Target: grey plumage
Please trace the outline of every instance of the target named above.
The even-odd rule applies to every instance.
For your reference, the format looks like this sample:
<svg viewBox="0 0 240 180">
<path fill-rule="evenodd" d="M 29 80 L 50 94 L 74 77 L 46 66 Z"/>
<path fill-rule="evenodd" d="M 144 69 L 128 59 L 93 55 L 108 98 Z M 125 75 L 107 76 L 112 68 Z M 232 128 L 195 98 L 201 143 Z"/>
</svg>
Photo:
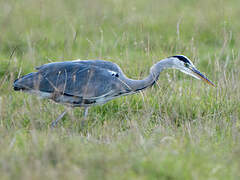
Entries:
<svg viewBox="0 0 240 180">
<path fill-rule="evenodd" d="M 59 62 L 51 63 L 36 67 L 37 72 L 30 73 L 16 80 L 13 85 L 14 90 L 19 91 L 20 90 L 37 94 L 44 98 L 48 98 L 53 100 L 56 102 L 66 104 L 75 107 L 88 107 L 94 105 L 103 104 L 114 98 L 124 95 L 132 94 L 144 89 L 154 84 L 157 80 L 161 71 L 167 68 L 175 68 L 181 70 L 181 71 L 194 77 L 200 79 L 200 78 L 213 85 L 214 84 L 199 72 L 188 58 L 182 55 L 172 56 L 162 60 L 153 65 L 150 70 L 150 74 L 144 79 L 140 80 L 134 80 L 126 77 L 119 66 L 116 64 L 108 61 L 100 60 L 83 60 Z"/>
<path fill-rule="evenodd" d="M 123 81 L 126 78 L 119 67 L 119 66 L 111 62 L 100 60 L 88 60 L 84 61 L 77 61 L 59 62 L 46 64 L 36 68 L 38 71 L 26 75 L 18 79 L 14 83 L 14 90 L 21 90 L 29 92 L 35 92 L 40 94 L 44 92 L 44 96 L 53 100 L 57 102 L 64 103 L 68 104 L 72 106 L 88 106 L 96 104 L 102 104 L 118 96 L 132 92 L 133 93 L 132 89 Z M 45 94 L 48 93 L 49 97 Z"/>
</svg>

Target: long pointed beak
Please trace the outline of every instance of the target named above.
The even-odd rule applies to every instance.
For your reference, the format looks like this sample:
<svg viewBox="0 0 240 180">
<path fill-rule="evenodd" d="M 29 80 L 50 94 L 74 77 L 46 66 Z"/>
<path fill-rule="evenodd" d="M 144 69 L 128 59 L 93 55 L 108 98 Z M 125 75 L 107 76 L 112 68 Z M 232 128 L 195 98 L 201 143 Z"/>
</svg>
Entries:
<svg viewBox="0 0 240 180">
<path fill-rule="evenodd" d="M 207 83 L 215 87 L 216 87 L 214 83 L 212 82 L 205 76 L 195 68 L 193 67 L 191 67 L 190 70 L 198 77 Z"/>
</svg>

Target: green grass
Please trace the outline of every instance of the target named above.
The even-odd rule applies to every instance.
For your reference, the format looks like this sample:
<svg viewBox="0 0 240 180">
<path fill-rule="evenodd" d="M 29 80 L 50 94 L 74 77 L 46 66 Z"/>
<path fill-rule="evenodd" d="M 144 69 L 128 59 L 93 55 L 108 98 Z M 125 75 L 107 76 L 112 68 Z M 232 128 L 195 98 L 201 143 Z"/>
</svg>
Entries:
<svg viewBox="0 0 240 180">
<path fill-rule="evenodd" d="M 5 1 L 0 0 L 0 136 L 0 179 L 143 179 L 225 179 L 240 179 L 240 85 L 239 81 L 240 73 L 240 33 L 239 10 L 240 2 L 236 0 L 223 1 L 193 0 L 148 1 L 106 0 L 77 1 L 73 0 L 63 1 L 43 0 L 39 1 L 25 0 L 20 1 L 14 0 Z M 63 122 L 54 130 L 50 129 L 49 124 L 64 110 L 63 106 L 47 100 L 41 100 L 31 95 L 12 91 L 12 84 L 14 79 L 21 75 L 34 71 L 34 67 L 49 62 L 76 59 L 103 59 L 113 61 L 119 64 L 128 77 L 137 79 L 145 77 L 149 72 L 151 65 L 161 59 L 176 54 L 183 54 L 191 58 L 195 65 L 217 85 L 215 89 L 180 72 L 172 70 L 163 71 L 156 85 L 140 94 L 124 97 L 114 100 L 102 106 L 97 106 L 90 109 L 87 126 L 82 127 L 81 123 L 83 111 L 79 108 L 73 109 L 63 118 Z"/>
</svg>

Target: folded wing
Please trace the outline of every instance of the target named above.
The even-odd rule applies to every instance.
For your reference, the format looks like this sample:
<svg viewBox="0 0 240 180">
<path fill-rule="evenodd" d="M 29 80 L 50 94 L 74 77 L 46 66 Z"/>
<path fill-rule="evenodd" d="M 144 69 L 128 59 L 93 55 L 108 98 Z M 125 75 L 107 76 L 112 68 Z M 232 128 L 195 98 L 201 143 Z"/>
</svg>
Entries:
<svg viewBox="0 0 240 180">
<path fill-rule="evenodd" d="M 57 94 L 62 95 L 79 97 L 85 99 L 94 99 L 119 96 L 118 95 L 130 92 L 127 86 L 118 79 L 119 77 L 118 72 L 112 71 L 108 69 L 96 66 L 90 65 L 86 63 L 64 62 L 60 62 L 56 63 L 51 63 L 38 68 L 38 72 L 31 73 L 24 76 L 14 82 L 14 90 L 34 90 L 42 92 Z"/>
</svg>

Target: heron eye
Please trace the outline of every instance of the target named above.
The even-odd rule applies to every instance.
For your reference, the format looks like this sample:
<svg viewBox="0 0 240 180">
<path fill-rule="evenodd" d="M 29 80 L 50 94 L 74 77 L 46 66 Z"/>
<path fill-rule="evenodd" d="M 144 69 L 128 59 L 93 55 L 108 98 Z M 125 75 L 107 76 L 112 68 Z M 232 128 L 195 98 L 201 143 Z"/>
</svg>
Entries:
<svg viewBox="0 0 240 180">
<path fill-rule="evenodd" d="M 184 63 L 185 67 L 189 68 L 189 64 L 188 63 Z"/>
</svg>

